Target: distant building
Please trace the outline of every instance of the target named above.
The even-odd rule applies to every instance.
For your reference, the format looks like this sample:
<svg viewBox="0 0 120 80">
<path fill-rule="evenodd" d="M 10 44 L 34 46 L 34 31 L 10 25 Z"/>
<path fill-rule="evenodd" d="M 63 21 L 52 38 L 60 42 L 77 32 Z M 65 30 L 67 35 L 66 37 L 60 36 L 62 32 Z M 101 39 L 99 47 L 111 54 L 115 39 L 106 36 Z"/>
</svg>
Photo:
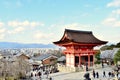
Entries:
<svg viewBox="0 0 120 80">
<path fill-rule="evenodd" d="M 62 57 L 58 58 L 57 62 L 61 64 L 65 65 L 66 61 L 66 57 L 64 56 L 60 56 Z"/>
<path fill-rule="evenodd" d="M 120 51 L 120 48 L 113 48 L 112 50 L 108 50 L 100 51 L 101 52 L 100 57 L 102 62 L 104 63 L 111 64 L 111 65 L 114 64 L 113 60 L 114 56 L 118 51 L 119 49 Z"/>
<path fill-rule="evenodd" d="M 24 60 L 29 60 L 30 58 L 30 57 L 23 53 L 21 54 L 16 55 L 16 57 Z"/>
<path fill-rule="evenodd" d="M 57 57 L 51 54 L 43 54 L 37 57 L 31 58 L 35 61 L 41 61 L 43 65 L 50 65 L 54 64 L 57 60 Z"/>
<path fill-rule="evenodd" d="M 107 58 L 108 59 L 113 59 L 115 54 L 117 53 L 120 48 L 113 48 L 112 50 L 108 50 L 100 51 L 101 55 L 100 53 L 100 58 L 103 59 Z"/>
</svg>

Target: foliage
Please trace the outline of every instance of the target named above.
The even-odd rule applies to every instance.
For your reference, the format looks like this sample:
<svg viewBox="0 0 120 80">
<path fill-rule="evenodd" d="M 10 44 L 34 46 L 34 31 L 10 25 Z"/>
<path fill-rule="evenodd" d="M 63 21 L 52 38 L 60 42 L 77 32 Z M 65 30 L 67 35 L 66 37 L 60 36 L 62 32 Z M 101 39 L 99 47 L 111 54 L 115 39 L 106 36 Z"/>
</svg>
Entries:
<svg viewBox="0 0 120 80">
<path fill-rule="evenodd" d="M 0 76 L 2 76 L 2 77 L 10 77 L 12 76 L 16 78 L 16 77 L 19 77 L 20 76 L 19 73 L 23 73 L 21 75 L 24 76 L 26 72 L 30 71 L 30 66 L 29 63 L 25 60 L 24 59 L 20 59 L 18 58 L 16 59 L 16 61 L 12 62 L 5 59 L 0 60 L 0 73 L 3 73 L 3 75 L 0 75 Z M 9 78 L 8 79 L 9 79 Z M 11 78 L 10 79 L 11 79 Z"/>
<path fill-rule="evenodd" d="M 114 56 L 114 62 L 116 65 L 119 60 L 120 62 L 120 49 Z"/>
<path fill-rule="evenodd" d="M 100 51 L 98 51 L 95 55 L 96 60 L 95 63 L 96 64 L 100 64 Z"/>
<path fill-rule="evenodd" d="M 116 46 L 112 44 L 113 45 L 106 45 L 100 48 L 100 50 L 111 50 Z"/>
<path fill-rule="evenodd" d="M 96 60 L 94 64 L 100 64 L 100 60 L 97 60 L 97 62 Z"/>
<path fill-rule="evenodd" d="M 65 56 L 64 53 L 61 53 L 64 51 L 60 50 L 54 50 L 54 52 L 52 54 L 58 57 Z"/>
<path fill-rule="evenodd" d="M 100 51 L 99 51 L 95 54 L 95 58 L 98 60 L 100 60 Z"/>
<path fill-rule="evenodd" d="M 120 42 L 116 44 L 116 47 L 120 47 Z"/>
<path fill-rule="evenodd" d="M 115 45 L 116 44 L 106 45 L 100 48 L 100 50 L 112 50 L 114 48 L 120 48 L 120 42 L 118 43 Z"/>
</svg>

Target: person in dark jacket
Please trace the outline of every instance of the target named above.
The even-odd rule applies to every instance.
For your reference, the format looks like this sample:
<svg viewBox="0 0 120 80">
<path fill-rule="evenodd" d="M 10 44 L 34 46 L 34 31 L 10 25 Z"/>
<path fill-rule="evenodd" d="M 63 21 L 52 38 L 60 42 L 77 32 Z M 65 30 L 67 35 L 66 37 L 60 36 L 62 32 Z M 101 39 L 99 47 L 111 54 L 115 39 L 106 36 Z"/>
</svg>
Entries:
<svg viewBox="0 0 120 80">
<path fill-rule="evenodd" d="M 88 71 L 88 66 L 86 64 L 86 71 Z"/>
<path fill-rule="evenodd" d="M 111 77 L 111 72 L 108 73 L 109 77 Z"/>
<path fill-rule="evenodd" d="M 99 73 L 97 71 L 96 74 L 97 78 L 99 78 Z"/>
<path fill-rule="evenodd" d="M 103 77 L 106 77 L 105 71 L 103 71 Z"/>
<path fill-rule="evenodd" d="M 50 77 L 49 80 L 52 80 L 52 77 Z"/>
<path fill-rule="evenodd" d="M 89 77 L 89 73 L 87 73 L 84 75 L 85 79 L 83 80 L 91 80 L 90 75 Z"/>
<path fill-rule="evenodd" d="M 95 79 L 95 70 L 93 70 L 93 76 Z"/>
<path fill-rule="evenodd" d="M 41 80 L 41 72 L 39 70 L 38 75 Z"/>
</svg>

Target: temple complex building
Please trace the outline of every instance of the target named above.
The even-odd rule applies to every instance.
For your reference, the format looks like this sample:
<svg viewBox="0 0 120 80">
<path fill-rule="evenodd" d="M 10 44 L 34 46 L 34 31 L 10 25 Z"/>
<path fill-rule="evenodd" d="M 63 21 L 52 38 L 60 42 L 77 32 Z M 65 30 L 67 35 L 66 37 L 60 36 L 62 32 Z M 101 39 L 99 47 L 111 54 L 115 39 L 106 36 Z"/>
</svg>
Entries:
<svg viewBox="0 0 120 80">
<path fill-rule="evenodd" d="M 91 31 L 85 31 L 75 30 L 65 29 L 63 37 L 58 41 L 52 43 L 54 43 L 54 44 L 59 46 L 64 47 L 66 48 L 63 53 L 66 55 L 66 66 L 73 67 L 82 66 L 80 65 L 90 66 L 94 65 L 94 55 L 96 52 L 96 50 L 92 49 L 96 46 L 99 46 L 107 43 L 107 41 L 102 41 L 98 39 L 93 35 Z"/>
</svg>

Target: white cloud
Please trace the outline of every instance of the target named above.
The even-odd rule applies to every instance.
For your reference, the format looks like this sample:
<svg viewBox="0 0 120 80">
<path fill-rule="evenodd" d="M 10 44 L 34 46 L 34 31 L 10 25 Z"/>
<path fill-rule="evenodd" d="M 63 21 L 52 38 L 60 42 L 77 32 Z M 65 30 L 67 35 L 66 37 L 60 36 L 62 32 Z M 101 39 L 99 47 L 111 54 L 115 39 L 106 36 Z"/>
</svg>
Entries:
<svg viewBox="0 0 120 80">
<path fill-rule="evenodd" d="M 24 30 L 24 28 L 22 27 L 18 27 L 17 29 L 16 27 L 14 31 L 16 32 L 20 32 Z"/>
<path fill-rule="evenodd" d="M 38 31 L 34 33 L 33 36 L 35 42 L 38 43 L 43 43 L 47 44 L 52 42 L 54 38 L 55 37 L 53 33 L 45 33 Z"/>
<path fill-rule="evenodd" d="M 72 29 L 77 29 L 79 25 L 78 23 L 74 23 L 70 24 L 67 24 L 62 27 Z"/>
<path fill-rule="evenodd" d="M 116 21 L 116 19 L 112 17 L 110 18 L 105 19 L 102 23 L 106 25 L 109 24 L 111 24 Z"/>
<path fill-rule="evenodd" d="M 6 34 L 0 34 L 0 40 L 4 39 L 5 35 Z"/>
<path fill-rule="evenodd" d="M 31 26 L 33 27 L 38 26 L 44 26 L 44 24 L 39 22 L 31 22 L 30 25 Z"/>
<path fill-rule="evenodd" d="M 120 15 L 120 9 L 116 9 L 118 10 L 114 10 L 113 9 L 112 14 L 116 15 Z"/>
<path fill-rule="evenodd" d="M 120 0 L 112 0 L 114 1 L 109 3 L 108 2 L 107 7 L 120 7 Z"/>
<path fill-rule="evenodd" d="M 0 40 L 4 39 L 6 30 L 5 28 L 1 28 L 0 31 Z"/>
<path fill-rule="evenodd" d="M 54 34 L 50 33 L 49 34 L 47 33 L 43 33 L 39 31 L 37 31 L 34 36 L 34 38 L 39 39 L 46 39 L 52 36 Z"/>
<path fill-rule="evenodd" d="M 30 24 L 30 22 L 26 20 L 27 21 L 19 22 L 19 25 L 17 26 L 29 26 Z"/>
<path fill-rule="evenodd" d="M 20 25 L 21 24 L 17 21 L 9 21 L 8 23 L 8 27 L 9 26 L 15 27 Z"/>
<path fill-rule="evenodd" d="M 116 21 L 114 25 L 116 27 L 120 27 L 120 21 Z"/>
<path fill-rule="evenodd" d="M 78 29 L 83 30 L 81 29 L 86 29 L 90 26 L 88 25 L 86 25 L 77 23 L 73 23 L 71 24 L 67 24 L 63 25 L 63 30 L 66 29 L 77 29 L 80 30 Z"/>
<path fill-rule="evenodd" d="M 118 43 L 120 41 L 120 37 L 119 34 L 117 35 L 115 35 L 111 37 L 111 36 L 104 37 L 104 40 L 114 43 Z"/>
<path fill-rule="evenodd" d="M 40 26 L 44 26 L 44 24 L 40 22 L 33 21 L 31 22 L 27 20 L 26 20 L 22 22 L 18 21 L 10 21 L 8 22 L 8 26 L 15 27 L 21 26 L 22 27 L 28 26 L 31 27 Z"/>
<path fill-rule="evenodd" d="M 113 18 L 109 17 L 103 21 L 102 24 L 108 26 L 116 27 L 120 27 L 120 20 L 116 18 L 112 17 Z"/>
<path fill-rule="evenodd" d="M 0 34 L 5 32 L 5 30 L 7 29 L 4 28 L 0 29 Z"/>
<path fill-rule="evenodd" d="M 10 34 L 14 34 L 23 32 L 23 31 L 26 29 L 22 27 L 18 27 L 10 31 L 7 32 Z"/>
<path fill-rule="evenodd" d="M 0 27 L 3 27 L 4 25 L 4 23 L 2 22 L 0 22 Z"/>
<path fill-rule="evenodd" d="M 114 17 L 109 17 L 103 20 L 102 24 L 114 27 L 120 27 L 120 21 L 119 17 L 118 17 L 114 15 L 112 16 Z M 114 13 L 115 13 L 115 12 L 114 11 Z M 118 14 L 118 13 L 117 12 L 117 14 Z"/>
<path fill-rule="evenodd" d="M 119 7 L 114 9 L 116 10 L 112 10 L 108 17 L 102 21 L 102 25 L 103 24 L 107 26 L 118 27 L 120 27 L 120 8 L 119 10 L 120 4 L 120 0 L 114 0 L 106 5 L 108 6 L 106 7 Z"/>
</svg>

